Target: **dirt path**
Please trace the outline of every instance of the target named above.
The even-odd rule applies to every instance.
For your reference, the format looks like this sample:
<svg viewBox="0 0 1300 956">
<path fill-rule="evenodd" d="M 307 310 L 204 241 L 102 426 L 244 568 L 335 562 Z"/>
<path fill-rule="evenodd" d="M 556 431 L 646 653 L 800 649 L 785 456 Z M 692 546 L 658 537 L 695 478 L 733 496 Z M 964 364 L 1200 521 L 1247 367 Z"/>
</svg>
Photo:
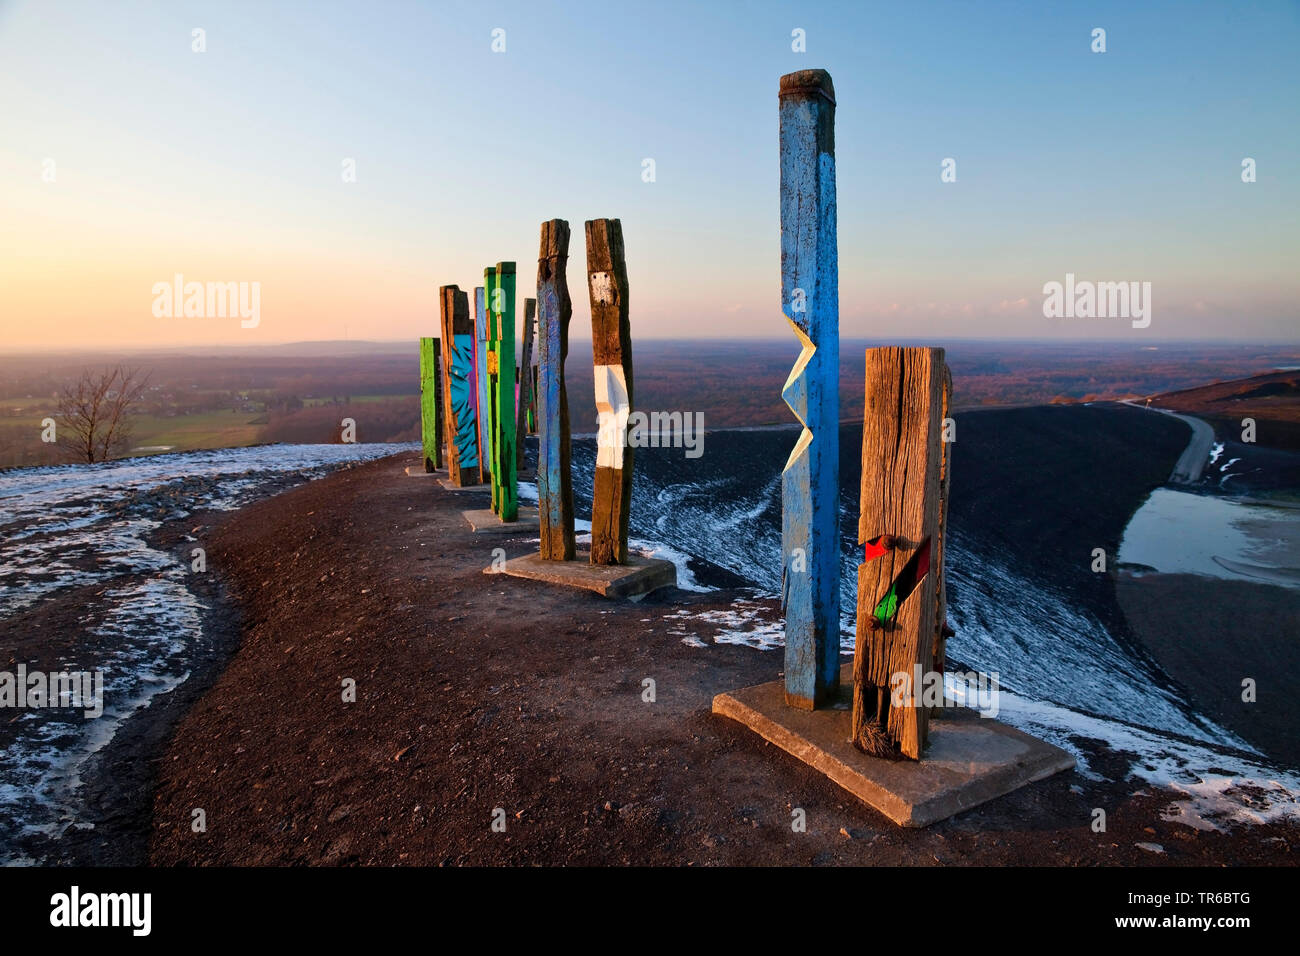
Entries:
<svg viewBox="0 0 1300 956">
<path fill-rule="evenodd" d="M 1160 819 L 1169 795 L 1127 796 L 1127 789 L 1065 773 L 923 831 L 901 830 L 810 770 L 708 709 L 715 692 L 775 678 L 781 656 L 729 645 L 688 647 L 665 616 L 729 605 L 735 593 L 667 593 L 634 604 L 483 573 L 497 545 L 513 556 L 536 548 L 527 541 L 476 540 L 458 514 L 463 507 L 482 507 L 482 495 L 449 492 L 402 472 L 417 459 L 406 454 L 340 473 L 244 509 L 223 526 L 209 550 L 209 561 L 239 602 L 243 642 L 224 674 L 183 720 L 161 762 L 149 858 L 159 864 L 1137 864 L 1290 863 L 1300 827 L 1276 825 L 1229 833 L 1199 831 Z M 1113 777 L 1122 776 L 1123 760 L 1098 751 L 1091 759 Z M 1090 830 L 1095 807 L 1108 810 L 1108 833 Z M 343 680 L 356 680 L 356 703 L 342 701 Z M 795 808 L 806 811 L 807 832 L 790 827 Z M 645 679 L 655 680 L 655 701 L 642 700 Z M 197 808 L 206 815 L 206 832 L 193 831 Z M 506 831 L 493 832 L 494 812 Z"/>
</svg>

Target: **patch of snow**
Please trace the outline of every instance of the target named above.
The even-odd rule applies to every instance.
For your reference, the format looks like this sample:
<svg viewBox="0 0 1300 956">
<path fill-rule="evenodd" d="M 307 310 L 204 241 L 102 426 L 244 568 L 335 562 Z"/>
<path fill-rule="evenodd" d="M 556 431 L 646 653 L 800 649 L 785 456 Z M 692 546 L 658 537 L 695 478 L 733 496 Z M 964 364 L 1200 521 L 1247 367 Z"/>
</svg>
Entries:
<svg viewBox="0 0 1300 956">
<path fill-rule="evenodd" d="M 664 616 L 664 621 L 671 621 L 669 633 L 696 639 L 694 644 L 688 638 L 682 642 L 695 647 L 708 647 L 694 632 L 703 624 L 718 628 L 712 639 L 713 644 L 735 644 L 762 650 L 773 650 L 784 646 L 784 620 L 779 618 L 772 620 L 770 608 L 764 604 L 740 598 L 727 609 L 693 610 L 689 608 Z"/>
<path fill-rule="evenodd" d="M 1197 820 L 1202 828 L 1300 820 L 1300 775 L 1271 766 L 1255 752 L 1188 741 L 1110 719 L 1077 712 L 1049 702 L 1034 700 L 1000 689 L 998 718 L 1074 754 L 1079 772 L 1093 779 L 1103 779 L 1090 766 L 1079 739 L 1101 740 L 1113 752 L 1132 755 L 1129 777 L 1178 793 L 1176 814 L 1181 821 Z M 1235 767 L 1234 773 L 1224 773 L 1225 765 Z"/>
<path fill-rule="evenodd" d="M 103 714 L 90 720 L 69 709 L 32 709 L 20 713 L 0 767 L 0 862 L 17 863 L 19 850 L 3 845 L 18 836 L 42 833 L 55 837 L 69 827 L 92 827 L 80 817 L 77 799 L 87 761 L 111 741 L 125 720 L 186 680 L 195 654 L 209 639 L 202 627 L 203 602 L 186 585 L 191 575 L 187 547 L 180 556 L 150 546 L 149 537 L 165 522 L 208 509 L 230 511 L 286 486 L 286 480 L 308 480 L 360 461 L 416 449 L 417 445 L 275 445 L 158 455 L 96 464 L 19 469 L 0 473 L 0 617 L 7 617 L 82 586 L 104 585 L 100 593 L 87 600 L 82 620 L 85 639 L 96 641 L 95 654 L 86 656 L 103 672 Z"/>
</svg>

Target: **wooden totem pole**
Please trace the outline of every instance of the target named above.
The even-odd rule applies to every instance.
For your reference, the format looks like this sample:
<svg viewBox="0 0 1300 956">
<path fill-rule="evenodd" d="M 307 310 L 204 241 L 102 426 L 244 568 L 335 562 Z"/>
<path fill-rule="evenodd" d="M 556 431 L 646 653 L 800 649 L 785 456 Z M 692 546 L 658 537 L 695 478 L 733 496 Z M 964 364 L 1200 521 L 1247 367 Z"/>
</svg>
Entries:
<svg viewBox="0 0 1300 956">
<path fill-rule="evenodd" d="M 564 376 L 572 308 L 566 275 L 570 230 L 567 221 L 557 219 L 542 223 L 537 277 L 539 374 L 538 418 L 539 452 L 537 472 L 540 527 L 540 554 L 543 559 L 561 561 L 575 559 L 575 544 L 569 412 Z"/>
<path fill-rule="evenodd" d="M 946 641 L 956 633 L 948 624 L 946 608 L 946 568 L 945 561 L 947 516 L 951 470 L 951 444 L 956 436 L 947 434 L 951 416 L 952 377 L 950 369 L 945 362 L 943 370 L 944 374 L 941 417 L 941 453 L 937 532 L 933 551 L 932 572 L 935 576 L 936 613 L 935 618 L 935 638 L 931 665 L 935 673 L 943 674 L 946 661 Z M 938 707 L 931 709 L 931 716 L 937 716 Z"/>
<path fill-rule="evenodd" d="M 488 371 L 491 378 L 492 424 L 492 509 L 504 523 L 516 521 L 518 508 L 517 489 L 515 420 L 515 262 L 501 262 L 493 269 L 485 271 L 485 284 L 488 288 L 489 343 Z"/>
<path fill-rule="evenodd" d="M 824 705 L 839 687 L 840 550 L 838 516 L 838 363 L 838 270 L 834 127 L 835 97 L 831 78 L 824 70 L 806 70 L 782 76 L 779 89 L 782 310 L 803 348 L 782 391 L 783 398 L 804 427 L 782 474 L 783 603 L 785 616 L 785 698 L 788 705 L 809 710 Z"/>
<path fill-rule="evenodd" d="M 617 218 L 585 222 L 588 282 L 592 319 L 596 406 L 599 417 L 598 446 L 593 490 L 591 564 L 627 564 L 628 521 L 633 475 L 633 449 L 626 443 L 626 431 L 633 400 L 633 374 L 628 305 L 628 285 L 621 223 Z"/>
<path fill-rule="evenodd" d="M 468 295 L 454 285 L 440 287 L 442 324 L 441 351 L 443 387 L 443 416 L 446 424 L 448 469 L 450 480 L 459 487 L 480 484 L 479 455 L 472 389 L 474 328 L 469 314 Z"/>
<path fill-rule="evenodd" d="M 534 325 L 534 347 L 528 375 L 529 389 L 529 398 L 526 410 L 526 420 L 527 434 L 533 435 L 537 434 L 537 427 L 538 387 L 539 375 L 538 356 L 540 351 L 535 324 Z"/>
<path fill-rule="evenodd" d="M 531 364 L 534 340 L 533 333 L 536 316 L 537 299 L 532 298 L 524 298 L 524 322 L 522 338 L 522 348 L 518 373 L 516 435 L 517 444 L 516 461 L 521 463 L 524 459 L 525 440 L 528 433 L 529 412 L 532 401 L 532 383 Z"/>
<path fill-rule="evenodd" d="M 864 559 L 859 568 L 852 721 L 852 743 L 868 754 L 919 759 L 926 741 L 929 712 L 919 701 L 926 673 L 936 668 L 941 675 L 945 621 L 945 600 L 942 571 L 949 446 L 941 436 L 951 387 L 942 349 L 889 347 L 866 350 L 866 390 L 863 428 L 859 542 L 864 545 Z"/>
<path fill-rule="evenodd" d="M 435 337 L 421 337 L 419 341 L 420 361 L 421 427 L 422 447 L 425 472 L 431 472 L 442 467 L 442 435 L 439 425 L 441 396 L 439 366 L 439 339 Z"/>
<path fill-rule="evenodd" d="M 481 482 L 489 481 L 491 448 L 490 441 L 489 416 L 490 403 L 488 398 L 489 380 L 486 368 L 487 342 L 487 324 L 485 292 L 485 287 L 475 287 L 474 343 L 474 359 L 476 411 Z"/>
<path fill-rule="evenodd" d="M 496 267 L 486 267 L 484 271 L 485 307 L 484 369 L 487 394 L 487 414 L 486 457 L 490 471 L 491 481 L 491 505 L 493 513 L 497 513 L 497 492 L 498 414 L 496 396 L 497 365 L 496 344 L 493 336 L 497 325 L 493 315 L 493 303 Z"/>
</svg>

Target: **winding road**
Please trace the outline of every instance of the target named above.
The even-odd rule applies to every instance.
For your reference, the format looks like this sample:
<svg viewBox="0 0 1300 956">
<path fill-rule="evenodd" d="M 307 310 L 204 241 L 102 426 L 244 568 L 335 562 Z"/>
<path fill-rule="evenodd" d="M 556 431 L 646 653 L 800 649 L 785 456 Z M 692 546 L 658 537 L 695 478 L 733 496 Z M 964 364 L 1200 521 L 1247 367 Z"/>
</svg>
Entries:
<svg viewBox="0 0 1300 956">
<path fill-rule="evenodd" d="M 1213 427 L 1201 419 L 1167 410 L 1146 405 L 1127 399 L 1123 404 L 1175 417 L 1187 423 L 1192 428 L 1192 436 L 1187 447 L 1177 461 L 1169 479 L 1172 484 L 1194 484 L 1200 481 L 1204 468 L 1208 461 L 1212 444 L 1215 437 Z"/>
</svg>

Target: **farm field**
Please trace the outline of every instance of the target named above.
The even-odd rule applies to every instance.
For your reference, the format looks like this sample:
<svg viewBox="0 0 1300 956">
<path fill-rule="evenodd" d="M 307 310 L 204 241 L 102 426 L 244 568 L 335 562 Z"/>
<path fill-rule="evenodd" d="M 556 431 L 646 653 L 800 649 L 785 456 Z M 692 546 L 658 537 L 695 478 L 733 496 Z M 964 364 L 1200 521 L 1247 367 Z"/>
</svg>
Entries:
<svg viewBox="0 0 1300 956">
<path fill-rule="evenodd" d="M 226 411 L 219 411 L 177 416 L 140 416 L 135 419 L 131 445 L 133 453 L 141 453 L 139 449 L 162 450 L 189 450 L 244 446 L 257 443 L 262 425 L 254 422 L 265 418 L 257 413 Z"/>
</svg>

